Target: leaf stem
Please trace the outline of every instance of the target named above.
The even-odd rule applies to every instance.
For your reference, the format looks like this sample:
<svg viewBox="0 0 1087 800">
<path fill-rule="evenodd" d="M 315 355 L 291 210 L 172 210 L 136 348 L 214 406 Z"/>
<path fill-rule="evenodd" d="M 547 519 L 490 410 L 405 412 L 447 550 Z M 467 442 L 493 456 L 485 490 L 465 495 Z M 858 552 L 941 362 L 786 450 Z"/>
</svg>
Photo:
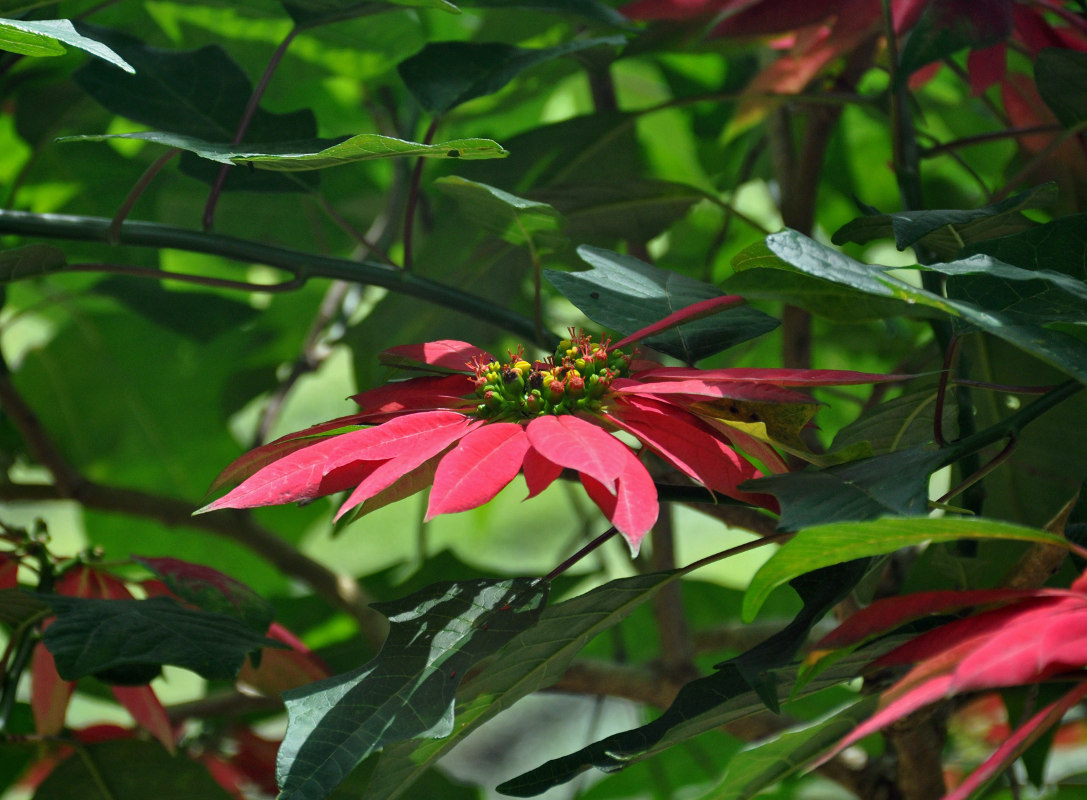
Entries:
<svg viewBox="0 0 1087 800">
<path fill-rule="evenodd" d="M 403 267 L 405 271 L 411 271 L 413 264 L 413 239 L 415 216 L 420 194 L 421 177 L 425 159 L 423 157 L 419 157 L 413 170 L 410 181 L 409 190 L 404 213 L 403 236 Z M 423 144 L 428 145 L 432 143 L 440 120 L 436 116 L 428 127 L 423 140 Z"/>
<path fill-rule="evenodd" d="M 104 263 L 75 263 L 66 265 L 65 270 L 73 272 L 102 272 L 156 280 L 174 280 L 195 285 L 253 292 L 276 293 L 294 291 L 304 286 L 304 281 L 298 278 L 294 278 L 274 284 L 261 284 L 182 273 L 176 273 L 154 268 L 146 268 Z"/>
<path fill-rule="evenodd" d="M 145 171 L 133 186 L 122 202 L 111 222 L 107 242 L 115 246 L 118 242 L 121 226 L 140 197 L 164 166 L 181 152 L 178 148 L 170 148 L 166 153 L 154 161 Z"/>
<path fill-rule="evenodd" d="M 543 578 L 546 581 L 551 581 L 563 573 L 587 555 L 597 549 L 618 533 L 618 529 L 614 525 L 602 534 L 598 536 L 571 556 L 565 560 Z"/>
<path fill-rule="evenodd" d="M 273 53 L 258 83 L 251 94 L 240 120 L 231 144 L 236 145 L 241 143 L 253 119 L 273 74 L 277 68 L 291 43 L 301 29 L 296 24 Z M 212 229 L 216 207 L 232 165 L 224 165 L 220 168 L 207 200 L 203 215 L 203 230 L 207 232 Z"/>
</svg>

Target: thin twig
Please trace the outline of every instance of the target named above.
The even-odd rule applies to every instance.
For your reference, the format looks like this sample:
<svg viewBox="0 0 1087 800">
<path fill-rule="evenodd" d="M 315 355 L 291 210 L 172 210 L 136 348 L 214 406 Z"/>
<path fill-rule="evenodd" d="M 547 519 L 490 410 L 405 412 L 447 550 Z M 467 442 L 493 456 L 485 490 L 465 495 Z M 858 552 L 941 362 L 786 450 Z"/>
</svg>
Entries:
<svg viewBox="0 0 1087 800">
<path fill-rule="evenodd" d="M 231 143 L 236 146 L 242 142 L 257 111 L 261 100 L 274 73 L 294 38 L 300 31 L 299 26 L 294 26 L 273 53 L 257 85 L 252 92 L 242 115 Z M 206 233 L 213 228 L 215 210 L 232 165 L 223 165 L 218 173 L 206 203 L 203 215 L 203 228 Z"/>
<path fill-rule="evenodd" d="M 413 266 L 413 241 L 416 212 L 420 196 L 420 189 L 422 172 L 425 160 L 423 157 L 419 157 L 412 173 L 409 186 L 409 192 L 404 212 L 403 235 L 403 250 L 404 254 L 403 267 L 405 271 L 410 271 Z M 434 117 L 427 129 L 424 137 L 423 144 L 429 145 L 435 136 L 440 117 Z"/>
<path fill-rule="evenodd" d="M 121 226 L 142 194 L 165 165 L 170 161 L 181 151 L 177 148 L 170 148 L 166 153 L 155 160 L 144 172 L 130 190 L 120 205 L 111 222 L 107 241 L 113 245 L 118 244 Z"/>
</svg>

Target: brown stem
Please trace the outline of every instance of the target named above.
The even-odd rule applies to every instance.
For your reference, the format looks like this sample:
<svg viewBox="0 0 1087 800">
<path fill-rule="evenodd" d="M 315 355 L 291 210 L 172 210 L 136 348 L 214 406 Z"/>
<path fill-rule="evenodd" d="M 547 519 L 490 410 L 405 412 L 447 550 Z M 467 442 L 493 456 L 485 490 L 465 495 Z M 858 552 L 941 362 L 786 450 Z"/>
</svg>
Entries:
<svg viewBox="0 0 1087 800">
<path fill-rule="evenodd" d="M 403 230 L 403 268 L 411 271 L 413 264 L 413 256 L 414 242 L 413 238 L 416 213 L 420 195 L 421 177 L 425 159 L 421 156 L 417 161 L 412 173 L 409 186 L 409 192 L 405 208 Z M 426 131 L 423 142 L 425 144 L 430 144 L 435 136 L 439 121 L 437 116 L 431 122 Z"/>
<path fill-rule="evenodd" d="M 651 605 L 661 645 L 660 663 L 664 674 L 678 680 L 690 679 L 697 676 L 693 663 L 693 649 L 683 602 L 681 581 L 672 581 L 662 587 L 652 598 Z M 664 505 L 659 519 L 652 531 L 652 567 L 654 571 L 669 571 L 676 568 L 674 526 L 674 514 L 671 505 Z"/>
<path fill-rule="evenodd" d="M 108 243 L 115 246 L 119 243 L 121 227 L 139 198 L 164 166 L 181 151 L 176 148 L 170 148 L 166 153 L 154 161 L 145 171 L 137 181 L 121 203 L 110 225 L 107 235 Z"/>
<path fill-rule="evenodd" d="M 244 110 L 231 143 L 236 146 L 242 142 L 256 112 L 273 74 L 278 66 L 291 42 L 301 30 L 295 25 L 273 53 L 257 85 L 254 89 Z M 206 203 L 203 215 L 203 228 L 205 232 L 211 231 L 214 221 L 215 209 L 232 165 L 223 165 L 218 173 Z"/>
</svg>

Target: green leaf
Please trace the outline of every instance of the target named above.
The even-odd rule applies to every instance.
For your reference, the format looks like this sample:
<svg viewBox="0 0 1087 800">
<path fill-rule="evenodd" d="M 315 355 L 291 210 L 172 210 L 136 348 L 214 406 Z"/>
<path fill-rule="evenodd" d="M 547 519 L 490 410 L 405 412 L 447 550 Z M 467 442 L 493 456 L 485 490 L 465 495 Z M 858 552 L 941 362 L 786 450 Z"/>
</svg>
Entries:
<svg viewBox="0 0 1087 800">
<path fill-rule="evenodd" d="M 498 787 L 498 792 L 519 797 L 528 797 L 571 780 L 590 766 L 610 773 L 646 759 L 663 750 L 725 724 L 765 710 L 759 694 L 747 686 L 734 670 L 726 670 L 688 683 L 681 690 L 671 708 L 656 720 L 640 728 L 609 736 L 575 753 L 553 760 Z M 780 697 L 803 697 L 855 677 L 864 665 L 898 642 L 885 641 L 850 655 L 794 692 L 796 684 L 794 668 L 781 672 L 775 689 Z"/>
<path fill-rule="evenodd" d="M 371 15 L 395 10 L 399 7 L 435 8 L 459 15 L 461 9 L 447 0 L 379 0 L 375 2 L 352 0 L 284 0 L 283 5 L 290 16 L 301 26 L 311 28 L 358 17 Z"/>
<path fill-rule="evenodd" d="M 723 296 L 717 288 L 672 271 L 660 269 L 632 257 L 599 248 L 583 246 L 578 248 L 578 255 L 592 267 L 589 271 L 574 273 L 545 270 L 544 274 L 555 287 L 594 322 L 626 335 L 646 327 L 669 315 L 700 301 Z M 646 340 L 645 345 L 687 362 L 693 362 L 774 329 L 778 323 L 771 317 L 750 307 L 737 307 L 681 326 Z"/>
<path fill-rule="evenodd" d="M 1031 324 L 1019 324 L 1012 316 L 954 298 L 944 298 L 906 282 L 895 276 L 889 268 L 864 264 L 794 231 L 787 231 L 767 237 L 766 243 L 769 249 L 780 258 L 784 268 L 794 268 L 811 275 L 846 285 L 877 296 L 893 297 L 937 309 L 1007 341 L 1087 384 L 1087 343 L 1062 331 Z"/>
<path fill-rule="evenodd" d="M 207 611 L 236 618 L 255 631 L 261 633 L 266 632 L 274 619 L 275 613 L 273 606 L 246 585 L 210 567 L 167 557 L 146 557 L 132 556 L 132 560 L 150 570 L 177 596 Z"/>
<path fill-rule="evenodd" d="M 75 798 L 96 799 L 105 797 L 120 798 L 153 797 L 157 800 L 228 800 L 232 796 L 213 779 L 205 766 L 198 761 L 182 755 L 172 756 L 157 742 L 128 739 L 117 739 L 91 744 L 77 745 L 79 752 L 70 754 L 47 775 L 33 795 L 34 800 L 71 800 Z"/>
<path fill-rule="evenodd" d="M 33 617 L 49 610 L 49 606 L 36 595 L 21 588 L 0 589 L 0 621 L 13 627 L 21 624 Z"/>
<path fill-rule="evenodd" d="M 489 185 L 454 176 L 445 176 L 437 179 L 434 183 L 442 191 L 457 200 L 466 216 L 475 223 L 500 236 L 507 241 L 519 245 L 530 244 L 534 247 L 560 246 L 567 241 L 562 232 L 565 221 L 558 211 L 546 203 L 519 197 Z"/>
<path fill-rule="evenodd" d="M 963 256 L 985 254 L 1006 263 L 1031 271 L 1047 270 L 1065 274 L 1087 282 L 1087 212 L 1058 218 L 1043 225 L 1033 227 L 1019 233 L 976 243 L 965 250 Z"/>
<path fill-rule="evenodd" d="M 76 680 L 84 676 L 109 670 L 167 664 L 188 669 L 208 679 L 230 679 L 236 676 L 248 654 L 263 647 L 285 647 L 281 643 L 265 638 L 231 616 L 186 608 L 169 597 L 154 597 L 143 600 L 96 599 L 39 594 L 40 598 L 52 608 L 58 618 L 44 631 L 43 642 L 56 661 L 58 675 L 67 680 Z"/>
<path fill-rule="evenodd" d="M 52 245 L 40 244 L 32 244 L 0 252 L 0 283 L 6 283 L 40 275 L 63 268 L 66 264 L 66 256 L 64 251 Z"/>
<path fill-rule="evenodd" d="M 858 418 L 838 431 L 829 450 L 833 452 L 865 443 L 869 446 L 871 455 L 882 455 L 906 448 L 924 445 L 932 440 L 936 401 L 938 394 L 934 385 L 912 391 L 908 389 L 900 396 L 865 409 Z M 943 432 L 949 440 L 957 437 L 956 417 L 957 411 L 954 392 L 947 392 L 943 412 Z"/>
<path fill-rule="evenodd" d="M 119 75 L 99 62 L 88 63 L 74 73 L 75 81 L 99 103 L 110 111 L 154 129 L 207 142 L 233 142 L 253 90 L 248 75 L 220 47 L 210 46 L 191 51 L 171 51 L 150 47 L 134 38 L 111 30 L 83 25 L 83 30 L 106 42 L 135 67 L 137 74 L 130 76 Z M 252 116 L 244 137 L 245 147 L 259 150 L 259 145 L 267 142 L 310 141 L 317 136 L 316 117 L 311 109 L 287 113 L 272 113 L 258 107 Z M 251 175 L 245 170 L 232 170 L 225 185 L 227 189 L 298 191 L 299 178 L 258 173 Z M 181 171 L 208 182 L 214 181 L 220 169 L 185 152 L 180 165 Z M 310 185 L 316 176 L 307 176 Z"/>
<path fill-rule="evenodd" d="M 388 617 L 393 626 L 379 656 L 360 669 L 284 693 L 288 714 L 288 728 L 277 759 L 277 776 L 283 800 L 321 800 L 368 754 L 390 743 L 411 738 L 448 736 L 453 730 L 453 697 L 466 671 L 481 659 L 491 655 L 521 631 L 535 623 L 547 598 L 547 583 L 533 578 L 436 584 L 403 599 L 373 606 Z"/>
<path fill-rule="evenodd" d="M 769 739 L 747 746 L 731 759 L 721 780 L 714 789 L 700 796 L 699 800 L 749 800 L 763 790 L 803 769 L 855 728 L 875 710 L 879 697 L 873 694 L 854 703 L 826 718 L 792 728 Z"/>
<path fill-rule="evenodd" d="M 39 20 L 24 20 L 0 19 L 0 49 L 31 56 L 58 56 L 66 52 L 62 42 L 82 50 L 111 63 L 129 73 L 135 73 L 134 68 L 108 46 L 78 33 L 69 19 Z"/>
<path fill-rule="evenodd" d="M 751 621 L 772 591 L 779 586 L 814 569 L 864 557 L 887 554 L 902 548 L 930 542 L 946 542 L 970 539 L 1027 541 L 1066 547 L 1068 542 L 1062 537 L 1040 530 L 998 521 L 978 518 L 928 518 L 894 519 L 889 518 L 863 522 L 834 524 L 805 528 L 777 551 L 755 574 L 744 597 L 742 616 L 745 621 Z"/>
<path fill-rule="evenodd" d="M 644 243 L 662 233 L 687 214 L 693 205 L 707 198 L 706 192 L 680 183 L 628 177 L 616 180 L 568 183 L 549 186 L 532 191 L 532 197 L 552 204 L 568 218 L 567 234 L 573 241 L 606 243 L 615 240 Z"/>
<path fill-rule="evenodd" d="M 1058 190 L 1056 184 L 1048 183 L 1014 195 L 994 204 L 976 209 L 923 210 L 866 216 L 853 220 L 836 231 L 832 238 L 833 243 L 839 245 L 849 242 L 862 244 L 873 240 L 893 237 L 899 251 L 920 243 L 941 258 L 953 258 L 960 254 L 964 246 L 997 237 L 1010 235 L 1031 228 L 1036 224 L 1021 214 L 1023 210 L 1048 207 L 1056 201 Z"/>
<path fill-rule="evenodd" d="M 1011 33 L 1013 23 L 1011 10 L 1003 4 L 989 4 L 971 9 L 971 13 L 964 13 L 967 5 L 955 3 L 925 4 L 924 11 L 906 39 L 900 56 L 899 82 L 904 82 L 918 69 L 930 63 L 950 56 L 966 48 L 979 50 L 1002 41 Z"/>
<path fill-rule="evenodd" d="M 496 142 L 485 139 L 460 139 L 427 145 L 374 134 L 363 134 L 335 139 L 268 143 L 258 147 L 213 143 L 190 136 L 167 132 L 137 132 L 135 133 L 69 136 L 58 138 L 57 142 L 88 141 L 103 141 L 113 139 L 136 139 L 186 150 L 206 159 L 224 164 L 249 164 L 262 169 L 288 172 L 322 169 L 360 161 L 397 157 L 459 158 L 465 160 L 503 157 L 507 153 Z"/>
<path fill-rule="evenodd" d="M 1062 272 L 1044 269 L 1029 270 L 1006 264 L 987 255 L 977 255 L 950 263 L 930 265 L 925 269 L 952 276 L 947 285 L 948 296 L 957 300 L 964 300 L 979 308 L 999 311 L 1005 318 L 1016 322 L 1044 324 L 1050 322 L 1087 323 L 1087 283 Z"/>
<path fill-rule="evenodd" d="M 1039 93 L 1064 127 L 1069 128 L 1087 121 L 1087 53 L 1069 49 L 1047 48 L 1040 51 L 1034 63 L 1034 73 Z"/>
<path fill-rule="evenodd" d="M 782 262 L 766 246 L 764 242 L 757 242 L 737 254 L 731 262 L 736 273 L 719 285 L 723 291 L 740 295 L 750 300 L 771 300 L 788 303 L 805 309 L 816 315 L 836 321 L 852 323 L 886 319 L 893 316 L 936 317 L 940 314 L 931 308 L 891 298 L 876 297 L 858 290 L 800 273 L 772 268 Z"/>
<path fill-rule="evenodd" d="M 662 586 L 678 578 L 679 572 L 662 572 L 614 580 L 583 594 L 545 609 L 536 625 L 517 635 L 485 669 L 465 685 L 456 706 L 456 727 L 444 740 L 400 743 L 385 747 L 366 792 L 367 800 L 391 800 L 402 795 L 425 771 L 473 730 L 530 693 L 547 687 L 560 678 L 577 653 L 596 635 L 622 621 L 636 608 L 653 597 Z"/>
<path fill-rule="evenodd" d="M 927 513 L 928 475 L 955 459 L 952 455 L 932 447 L 916 447 L 879 456 L 849 462 L 824 469 L 780 474 L 745 482 L 742 486 L 744 490 L 774 494 L 779 500 L 783 509 L 778 524 L 781 530 L 795 530 L 830 522 L 870 520 L 884 515 L 913 516 Z"/>
<path fill-rule="evenodd" d="M 631 20 L 613 8 L 597 0 L 468 0 L 462 5 L 478 8 L 499 8 L 526 9 L 582 18 L 601 23 L 612 27 L 629 29 L 633 27 Z"/>
<path fill-rule="evenodd" d="M 622 37 L 607 37 L 569 42 L 555 47 L 536 49 L 525 49 L 502 43 L 449 41 L 428 43 L 422 50 L 399 64 L 397 70 L 408 89 L 425 110 L 433 114 L 442 114 L 470 100 L 497 92 L 520 73 L 539 64 L 567 55 L 598 47 L 622 47 L 627 41 Z"/>
</svg>

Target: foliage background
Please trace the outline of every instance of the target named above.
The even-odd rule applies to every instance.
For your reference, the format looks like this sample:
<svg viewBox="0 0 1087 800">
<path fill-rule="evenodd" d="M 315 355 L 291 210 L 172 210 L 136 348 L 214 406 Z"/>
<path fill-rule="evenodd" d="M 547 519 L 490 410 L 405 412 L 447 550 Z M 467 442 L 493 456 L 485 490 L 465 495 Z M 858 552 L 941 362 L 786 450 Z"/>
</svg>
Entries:
<svg viewBox="0 0 1087 800">
<path fill-rule="evenodd" d="M 711 16 L 636 25 L 598 2 L 488 0 L 462 4 L 458 14 L 440 0 L 389 4 L 241 2 L 6 3 L 0 17 L 77 20 L 85 35 L 109 45 L 151 83 L 124 84 L 120 68 L 73 47 L 49 59 L 0 52 L 0 186 L 5 210 L 112 218 L 138 185 L 128 217 L 198 232 L 207 221 L 218 165 L 185 153 L 144 181 L 167 150 L 139 139 L 58 142 L 61 137 L 166 130 L 225 144 L 233 139 L 254 85 L 269 76 L 245 143 L 377 134 L 416 142 L 492 139 L 508 151 L 506 158 L 375 158 L 305 173 L 232 168 L 214 207 L 213 233 L 303 253 L 293 263 L 313 276 L 283 292 L 216 287 L 215 280 L 274 285 L 292 276 L 253 258 L 130 243 L 108 246 L 86 227 L 61 234 L 5 221 L 4 248 L 48 241 L 61 249 L 66 266 L 6 264 L 0 332 L 6 386 L 0 425 L 0 521 L 9 529 L 47 529 L 51 553 L 104 560 L 132 580 L 147 576 L 128 556 L 169 557 L 216 567 L 274 603 L 276 616 L 337 673 L 356 668 L 375 654 L 385 623 L 366 607 L 438 581 L 545 574 L 606 524 L 579 490 L 564 484 L 525 504 L 518 484 L 484 507 L 423 524 L 420 499 L 410 498 L 346 525 L 332 525 L 333 502 L 188 520 L 220 469 L 254 444 L 352 411 L 346 397 L 394 376 L 375 356 L 395 344 L 459 338 L 500 352 L 534 336 L 535 269 L 580 270 L 579 244 L 613 249 L 744 296 L 786 325 L 702 362 L 701 367 L 791 366 L 929 375 L 904 389 L 820 389 L 819 446 L 885 438 L 890 449 L 930 438 L 934 376 L 945 355 L 923 308 L 890 307 L 869 294 L 790 281 L 782 271 L 738 272 L 735 259 L 786 225 L 824 241 L 868 206 L 890 213 L 914 190 L 926 209 L 974 209 L 1053 179 L 1056 203 L 1029 212 L 1034 222 L 1076 217 L 1087 191 L 1082 135 L 1087 97 L 1083 81 L 1066 84 L 1067 108 L 1021 111 L 1007 86 L 1031 82 L 1035 58 L 1020 45 L 1007 49 L 1008 80 L 975 95 L 966 73 L 977 29 L 936 54 L 948 62 L 896 104 L 884 38 L 847 50 L 788 102 L 744 90 L 778 55 L 765 37 L 706 38 Z M 800 606 L 790 590 L 779 590 L 750 627 L 739 624 L 740 595 L 770 547 L 702 568 L 587 646 L 559 686 L 582 699 L 537 698 L 450 772 L 432 771 L 405 796 L 469 797 L 537 764 L 545 746 L 563 753 L 656 716 L 682 683 L 786 624 Z M 1070 500 L 1087 472 L 1083 398 L 1077 395 L 1033 425 L 1012 457 L 984 480 L 985 498 L 962 501 L 987 517 L 1041 528 Z M 773 522 L 677 504 L 638 561 L 612 541 L 553 585 L 552 598 L 568 599 L 615 578 L 686 564 L 769 532 Z M 554 795 L 591 798 L 731 796 L 714 787 L 743 739 L 775 732 L 778 726 L 757 716 L 750 729 L 714 730 L 590 786 L 578 781 Z M 237 725 L 281 736 L 283 709 L 234 694 L 231 683 L 169 669 L 154 691 L 186 726 L 182 749 L 191 757 L 229 750 Z M 1017 562 L 1024 545 L 984 540 L 975 551 L 935 545 L 862 584 L 860 594 L 994 585 Z M 964 347 L 962 370 L 976 380 L 1020 386 L 1058 384 L 1061 371 L 993 336 L 973 336 Z M 0 750 L 0 776 L 10 785 L 46 752 L 21 701 Z M 82 680 L 67 722 L 75 730 L 102 719 L 132 724 L 103 683 Z M 931 253 L 896 249 L 886 233 L 872 242 L 842 242 L 842 251 L 864 262 L 910 267 Z M 919 181 L 904 188 L 895 125 L 904 108 L 912 115 L 922 158 Z M 549 332 L 594 324 L 544 281 L 541 314 Z M 972 416 L 978 430 L 1008 415 L 1026 398 L 978 391 Z M 787 707 L 795 719 L 814 719 L 853 696 L 842 685 Z M 446 287 L 427 297 L 414 278 L 395 277 L 383 288 L 350 270 L 385 269 L 387 261 Z M 493 59 L 510 70 L 459 103 L 455 82 Z M 547 205 L 510 206 L 455 182 L 453 175 Z M 817 778 L 793 776 L 771 790 L 783 797 L 810 796 Z M 960 464 L 934 478 L 933 498 L 973 470 Z M 532 62 L 511 62 L 511 50 L 482 43 L 555 51 Z M 19 418 L 24 401 L 47 434 L 33 442 Z M 147 280 L 143 269 L 214 280 Z M 969 759 L 975 743 L 963 734 L 951 757 Z M 477 49 L 441 49 L 439 42 L 471 42 Z M 371 758 L 347 787 L 365 785 Z M 117 798 L 151 792 L 137 781 Z M 333 272 L 312 256 L 341 258 Z"/>
</svg>

